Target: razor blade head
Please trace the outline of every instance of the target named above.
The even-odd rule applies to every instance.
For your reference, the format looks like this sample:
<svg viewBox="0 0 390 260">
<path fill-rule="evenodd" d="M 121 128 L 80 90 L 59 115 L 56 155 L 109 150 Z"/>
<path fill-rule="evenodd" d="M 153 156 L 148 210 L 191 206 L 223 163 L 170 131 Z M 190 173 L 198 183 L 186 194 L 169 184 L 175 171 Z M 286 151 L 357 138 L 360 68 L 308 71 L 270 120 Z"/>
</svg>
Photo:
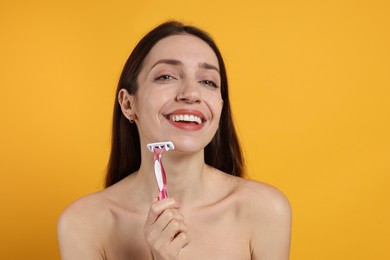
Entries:
<svg viewBox="0 0 390 260">
<path fill-rule="evenodd" d="M 175 148 L 172 142 L 168 141 L 169 142 L 159 142 L 147 144 L 147 146 L 150 152 L 154 152 L 154 148 L 163 149 L 167 150 L 165 151 L 174 150 Z"/>
</svg>

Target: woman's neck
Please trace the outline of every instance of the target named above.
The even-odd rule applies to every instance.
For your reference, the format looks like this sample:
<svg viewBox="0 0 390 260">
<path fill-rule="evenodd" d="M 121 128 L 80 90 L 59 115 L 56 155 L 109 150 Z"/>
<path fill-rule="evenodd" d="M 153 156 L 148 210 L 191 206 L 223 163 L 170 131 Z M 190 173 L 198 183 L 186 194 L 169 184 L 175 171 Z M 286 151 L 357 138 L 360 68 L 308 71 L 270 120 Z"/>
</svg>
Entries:
<svg viewBox="0 0 390 260">
<path fill-rule="evenodd" d="M 170 151 L 162 153 L 162 162 L 166 173 L 168 196 L 174 198 L 181 203 L 186 204 L 196 201 L 201 194 L 204 187 L 204 173 L 207 169 L 207 168 L 204 162 L 204 156 L 203 151 L 191 154 L 181 154 L 174 151 Z M 140 168 L 137 174 L 139 185 L 145 185 L 148 190 L 157 192 L 150 192 L 149 196 L 153 199 L 153 197 L 158 191 L 157 185 L 154 173 L 154 168 L 153 153 L 144 154 Z"/>
</svg>

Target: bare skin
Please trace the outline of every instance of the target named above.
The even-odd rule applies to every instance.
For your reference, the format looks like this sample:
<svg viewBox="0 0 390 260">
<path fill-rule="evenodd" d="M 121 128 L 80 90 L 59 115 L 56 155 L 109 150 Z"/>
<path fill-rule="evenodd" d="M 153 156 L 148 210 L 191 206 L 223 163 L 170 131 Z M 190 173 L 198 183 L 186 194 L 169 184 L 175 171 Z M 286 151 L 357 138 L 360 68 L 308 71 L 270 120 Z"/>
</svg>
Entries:
<svg viewBox="0 0 390 260">
<path fill-rule="evenodd" d="M 62 259 L 82 260 L 97 259 L 153 259 L 157 260 L 172 259 L 241 259 L 286 260 L 289 256 L 291 217 L 290 205 L 282 193 L 268 185 L 231 176 L 205 164 L 204 159 L 204 149 L 214 136 L 218 128 L 222 107 L 218 61 L 215 54 L 208 45 L 198 38 L 188 35 L 177 35 L 162 39 L 154 46 L 145 59 L 138 79 L 139 89 L 135 95 L 131 95 L 125 90 L 119 91 L 119 102 L 124 116 L 135 121 L 140 135 L 142 163 L 139 170 L 106 189 L 79 199 L 68 207 L 61 216 L 58 226 L 58 234 Z M 163 153 L 163 161 L 167 176 L 169 198 L 157 202 L 158 191 L 153 171 L 153 154 L 147 150 L 146 144 L 157 141 L 171 141 L 175 144 L 176 150 Z M 177 122 L 171 117 L 184 114 L 195 115 L 202 118 L 202 122 L 197 124 L 193 122 Z"/>
<path fill-rule="evenodd" d="M 205 165 L 204 174 L 208 176 L 201 181 L 205 183 L 201 188 L 191 186 L 181 200 L 176 198 L 174 188 L 170 189 L 171 198 L 156 202 L 152 192 L 147 192 L 147 188 L 139 174 L 133 174 L 110 188 L 83 198 L 71 205 L 63 214 L 59 224 L 59 239 L 63 259 L 227 259 L 260 259 L 271 260 L 288 259 L 290 239 L 291 214 L 288 202 L 279 191 L 267 185 L 230 176 Z M 156 227 L 157 220 L 161 220 L 162 227 Z M 180 235 L 174 237 L 178 231 Z"/>
</svg>

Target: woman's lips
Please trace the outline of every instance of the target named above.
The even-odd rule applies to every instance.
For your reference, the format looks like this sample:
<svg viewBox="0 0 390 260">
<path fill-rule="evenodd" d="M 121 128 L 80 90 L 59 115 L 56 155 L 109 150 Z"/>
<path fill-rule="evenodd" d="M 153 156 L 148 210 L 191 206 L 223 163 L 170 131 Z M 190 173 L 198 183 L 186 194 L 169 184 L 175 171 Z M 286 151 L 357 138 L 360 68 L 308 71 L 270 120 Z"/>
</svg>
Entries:
<svg viewBox="0 0 390 260">
<path fill-rule="evenodd" d="M 202 128 L 206 120 L 204 114 L 197 110 L 180 109 L 172 112 L 165 116 L 166 119 L 174 126 L 181 129 L 186 130 L 198 130 Z"/>
</svg>

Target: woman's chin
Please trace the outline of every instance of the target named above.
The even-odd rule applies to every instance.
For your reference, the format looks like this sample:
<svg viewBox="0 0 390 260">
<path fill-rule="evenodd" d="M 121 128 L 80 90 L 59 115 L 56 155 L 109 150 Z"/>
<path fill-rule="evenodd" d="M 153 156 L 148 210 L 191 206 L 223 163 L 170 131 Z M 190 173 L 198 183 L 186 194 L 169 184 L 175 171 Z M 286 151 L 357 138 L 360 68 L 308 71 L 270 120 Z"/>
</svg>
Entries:
<svg viewBox="0 0 390 260">
<path fill-rule="evenodd" d="M 180 141 L 175 141 L 177 142 L 173 142 L 175 146 L 175 151 L 179 153 L 183 153 L 187 154 L 203 152 L 205 145 L 202 145 L 202 143 L 198 141 L 198 142 Z"/>
</svg>

